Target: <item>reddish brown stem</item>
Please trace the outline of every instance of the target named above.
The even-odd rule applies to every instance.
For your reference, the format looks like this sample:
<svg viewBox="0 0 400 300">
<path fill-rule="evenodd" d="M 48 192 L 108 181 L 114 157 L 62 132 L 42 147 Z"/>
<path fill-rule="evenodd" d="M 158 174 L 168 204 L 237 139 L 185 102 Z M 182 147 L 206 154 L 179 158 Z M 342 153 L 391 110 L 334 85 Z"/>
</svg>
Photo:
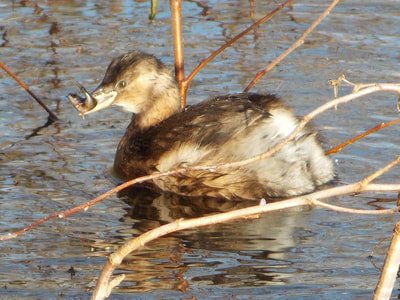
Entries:
<svg viewBox="0 0 400 300">
<path fill-rule="evenodd" d="M 180 92 L 181 98 L 181 108 L 184 108 L 186 105 L 186 99 L 183 85 L 184 79 L 184 60 L 182 36 L 181 9 L 181 0 L 170 0 L 171 19 L 172 25 L 173 43 L 174 49 L 175 71 L 176 80 L 177 80 Z"/>
<path fill-rule="evenodd" d="M 400 123 L 400 118 L 387 122 L 383 122 L 369 129 L 364 132 L 349 139 L 342 143 L 341 143 L 325 152 L 326 155 L 330 155 L 339 152 L 345 147 L 353 143 L 370 134 L 378 131 L 384 128 Z"/>
<path fill-rule="evenodd" d="M 133 179 L 122 184 L 102 194 L 91 200 L 80 205 L 67 210 L 56 212 L 53 213 L 30 224 L 24 228 L 8 234 L 0 235 L 0 241 L 11 239 L 16 237 L 30 230 L 51 219 L 58 218 L 65 218 L 82 210 L 85 210 L 113 194 L 118 192 L 134 184 L 161 177 L 179 173 L 185 171 L 185 168 L 175 170 L 162 173 L 155 173 L 150 175 L 137 178 Z"/>
<path fill-rule="evenodd" d="M 273 61 L 262 70 L 256 73 L 256 75 L 244 90 L 244 92 L 248 92 L 256 83 L 259 79 L 269 72 L 278 64 L 288 55 L 297 48 L 303 44 L 306 38 L 315 28 L 330 12 L 336 5 L 340 0 L 334 0 L 325 11 L 321 14 L 299 38 L 287 49 Z"/>
<path fill-rule="evenodd" d="M 11 70 L 6 67 L 0 60 L 0 67 L 12 78 L 19 84 L 19 86 L 23 88 L 30 96 L 34 98 L 39 105 L 49 114 L 49 119 L 52 121 L 56 121 L 59 119 L 58 118 L 40 99 L 40 98 L 35 95 L 24 82 L 21 81 L 15 74 L 11 72 Z"/>
<path fill-rule="evenodd" d="M 254 23 L 249 27 L 241 32 L 233 38 L 219 48 L 206 58 L 199 63 L 183 82 L 184 95 L 186 96 L 187 90 L 192 80 L 197 73 L 202 69 L 212 60 L 223 51 L 234 43 L 242 37 L 263 23 L 270 19 L 274 16 L 286 6 L 290 4 L 293 0 L 288 0 L 278 5 L 279 6 Z"/>
</svg>

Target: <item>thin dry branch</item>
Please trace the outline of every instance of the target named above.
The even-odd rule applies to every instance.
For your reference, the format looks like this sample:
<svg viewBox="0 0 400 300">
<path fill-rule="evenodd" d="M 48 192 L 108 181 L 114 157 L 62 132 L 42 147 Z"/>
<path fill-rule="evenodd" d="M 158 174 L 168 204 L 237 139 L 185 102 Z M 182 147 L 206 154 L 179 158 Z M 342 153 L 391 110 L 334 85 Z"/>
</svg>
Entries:
<svg viewBox="0 0 400 300">
<path fill-rule="evenodd" d="M 210 166 L 195 166 L 177 169 L 161 173 L 155 173 L 128 181 L 81 205 L 68 210 L 53 213 L 32 223 L 26 227 L 20 230 L 11 233 L 0 235 L 0 241 L 14 238 L 28 231 L 53 218 L 65 218 L 81 210 L 86 210 L 91 206 L 115 193 L 116 193 L 132 185 L 157 178 L 178 174 L 193 170 L 207 170 L 211 172 L 226 168 L 236 168 L 265 158 L 279 151 L 286 143 L 295 138 L 297 134 L 308 122 L 319 114 L 329 109 L 338 105 L 375 92 L 382 91 L 393 91 L 400 94 L 400 84 L 375 84 L 375 85 L 359 91 L 330 101 L 304 116 L 299 124 L 289 136 L 273 147 L 260 154 L 246 160 Z"/>
<path fill-rule="evenodd" d="M 351 138 L 333 147 L 325 152 L 326 155 L 329 155 L 334 154 L 339 152 L 345 147 L 352 144 L 368 135 L 376 132 L 387 127 L 398 124 L 400 123 L 400 118 L 398 118 L 388 122 L 382 122 L 367 130 L 362 133 Z"/>
<path fill-rule="evenodd" d="M 259 79 L 269 72 L 278 64 L 288 55 L 297 48 L 304 43 L 306 38 L 315 28 L 330 12 L 338 3 L 341 0 L 334 0 L 324 12 L 319 16 L 301 36 L 287 49 L 273 61 L 261 71 L 257 72 L 256 76 L 252 80 L 247 86 L 244 90 L 244 92 L 248 92 L 256 83 Z"/>
<path fill-rule="evenodd" d="M 380 169 L 366 177 L 360 182 L 361 188 L 361 190 L 363 186 L 367 186 L 368 184 L 388 171 L 395 166 L 400 163 L 400 156 L 398 156 L 398 157 L 384 167 Z"/>
<path fill-rule="evenodd" d="M 183 82 L 184 97 L 186 97 L 187 91 L 190 84 L 193 79 L 198 73 L 202 69 L 211 61 L 218 55 L 233 44 L 242 37 L 244 36 L 257 27 L 269 20 L 273 17 L 286 6 L 290 4 L 294 0 L 288 0 L 278 5 L 274 10 L 273 10 L 260 19 L 255 22 L 249 27 L 244 30 L 216 50 L 209 56 L 205 59 L 200 62 L 187 77 Z"/>
<path fill-rule="evenodd" d="M 167 234 L 185 229 L 194 228 L 230 221 L 242 218 L 283 209 L 301 206 L 319 206 L 340 212 L 351 213 L 374 214 L 392 214 L 399 211 L 398 207 L 382 210 L 364 210 L 348 208 L 327 204 L 318 199 L 324 199 L 335 196 L 353 193 L 357 193 L 368 190 L 373 190 L 373 188 L 382 189 L 382 185 L 365 184 L 365 181 L 369 183 L 371 178 L 388 171 L 392 167 L 400 162 L 400 156 L 384 167 L 356 183 L 315 192 L 304 196 L 296 197 L 291 199 L 264 205 L 259 205 L 229 212 L 216 214 L 204 217 L 185 220 L 180 219 L 149 231 L 127 242 L 116 251 L 110 254 L 99 278 L 91 299 L 104 299 L 108 294 L 111 288 L 109 283 L 113 272 L 122 262 L 125 257 L 130 253 L 145 245 L 145 244 Z M 400 188 L 398 183 L 396 191 Z"/>
<path fill-rule="evenodd" d="M 30 96 L 34 98 L 39 105 L 49 114 L 49 119 L 53 122 L 59 120 L 57 116 L 45 105 L 43 101 L 30 90 L 28 86 L 13 73 L 8 67 L 4 65 L 4 63 L 0 61 L 0 68 L 1 68 L 13 79 L 17 82 L 19 86 L 23 88 Z"/>
<path fill-rule="evenodd" d="M 86 211 L 88 208 L 101 201 L 113 194 L 118 192 L 132 185 L 165 176 L 173 175 L 186 170 L 185 168 L 175 170 L 161 173 L 154 173 L 150 175 L 137 178 L 126 182 L 96 197 L 95 198 L 80 205 L 67 210 L 55 212 L 43 218 L 39 219 L 25 227 L 19 230 L 5 234 L 0 235 L 0 241 L 8 240 L 14 238 L 18 237 L 20 235 L 37 227 L 43 223 L 55 218 L 66 218 L 82 210 Z"/>
<path fill-rule="evenodd" d="M 392 238 L 387 254 L 380 278 L 376 287 L 374 291 L 373 300 L 383 300 L 390 299 L 393 289 L 395 281 L 398 275 L 399 268 L 400 262 L 400 222 L 398 222 L 394 229 Z"/>
</svg>

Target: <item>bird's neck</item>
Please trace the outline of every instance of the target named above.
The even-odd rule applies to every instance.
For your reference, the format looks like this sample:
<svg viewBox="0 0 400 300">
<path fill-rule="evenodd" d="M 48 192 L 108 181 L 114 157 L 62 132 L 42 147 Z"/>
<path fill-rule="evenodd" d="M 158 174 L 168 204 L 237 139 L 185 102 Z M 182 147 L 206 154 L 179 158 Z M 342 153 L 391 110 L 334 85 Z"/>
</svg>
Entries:
<svg viewBox="0 0 400 300">
<path fill-rule="evenodd" d="M 156 96 L 150 101 L 148 106 L 144 111 L 140 113 L 135 116 L 135 125 L 139 127 L 142 130 L 149 128 L 156 125 L 164 120 L 177 113 L 181 112 L 179 95 L 178 91 L 169 91 L 165 93 L 157 96 Z"/>
</svg>

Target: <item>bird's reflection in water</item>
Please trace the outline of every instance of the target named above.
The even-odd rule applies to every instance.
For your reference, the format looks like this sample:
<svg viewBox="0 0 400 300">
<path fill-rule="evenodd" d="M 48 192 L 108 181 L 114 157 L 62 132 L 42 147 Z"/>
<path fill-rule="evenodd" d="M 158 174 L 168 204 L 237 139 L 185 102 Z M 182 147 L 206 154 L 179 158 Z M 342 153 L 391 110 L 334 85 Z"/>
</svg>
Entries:
<svg viewBox="0 0 400 300">
<path fill-rule="evenodd" d="M 164 223 L 168 223 L 180 218 L 193 218 L 200 217 L 220 212 L 224 212 L 247 207 L 258 204 L 254 201 L 229 201 L 207 197 L 201 198 L 203 197 L 185 197 L 170 193 L 164 193 L 160 194 L 151 190 L 140 188 L 130 188 L 125 190 L 118 194 L 119 197 L 123 197 L 124 201 L 131 206 L 132 209 L 128 211 L 128 215 L 132 218 L 140 220 L 144 219 L 158 221 L 162 224 Z"/>
<path fill-rule="evenodd" d="M 268 284 L 278 285 L 283 284 L 296 272 L 296 268 L 287 256 L 295 250 L 296 246 L 294 235 L 298 229 L 303 227 L 306 217 L 304 212 L 292 210 L 273 212 L 254 219 L 242 219 L 230 222 L 173 233 L 152 243 L 150 248 L 146 248 L 133 258 L 125 269 L 135 271 L 128 278 L 136 283 L 134 290 L 142 289 L 153 290 L 155 286 L 141 280 L 138 272 L 146 270 L 147 278 L 154 278 L 156 268 L 164 278 L 171 269 L 183 276 L 172 276 L 176 290 L 189 283 L 204 285 L 219 285 L 224 284 L 231 287 L 257 286 Z M 137 188 L 132 188 L 118 194 L 129 205 L 124 220 L 134 220 L 134 235 L 142 233 L 180 218 L 194 218 L 229 211 L 259 204 L 253 201 L 230 201 L 208 198 L 187 198 L 168 193 L 159 194 L 148 190 Z M 158 264 L 152 266 L 152 273 L 149 269 L 149 263 L 153 260 L 157 260 Z M 157 288 L 171 288 L 171 279 L 167 285 L 162 284 Z M 143 270 L 140 266 L 146 266 Z M 142 259 L 147 260 L 145 264 Z"/>
</svg>

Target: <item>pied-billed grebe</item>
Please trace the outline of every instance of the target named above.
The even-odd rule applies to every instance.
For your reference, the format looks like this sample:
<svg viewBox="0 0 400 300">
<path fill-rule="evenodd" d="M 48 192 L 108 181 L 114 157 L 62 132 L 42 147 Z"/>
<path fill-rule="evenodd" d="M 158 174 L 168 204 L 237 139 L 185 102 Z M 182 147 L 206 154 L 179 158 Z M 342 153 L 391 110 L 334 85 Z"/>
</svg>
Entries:
<svg viewBox="0 0 400 300">
<path fill-rule="evenodd" d="M 139 51 L 132 51 L 113 60 L 107 69 L 104 79 L 96 90 L 90 94 L 82 87 L 87 99 L 81 99 L 74 95 L 69 95 L 69 99 L 82 114 L 88 114 L 113 105 L 118 105 L 133 113 L 132 120 L 118 146 L 114 163 L 115 170 L 120 179 L 127 180 L 158 171 L 162 172 L 183 166 L 212 165 L 246 159 L 263 152 L 276 144 L 291 133 L 298 123 L 298 119 L 294 115 L 275 95 L 246 93 L 219 96 L 188 107 L 181 111 L 179 93 L 176 81 L 166 66 L 153 56 Z M 331 180 L 334 175 L 332 161 L 326 157 L 314 131 L 307 128 L 299 133 L 296 138 L 284 146 L 279 152 L 268 158 L 226 172 L 190 171 L 153 180 L 153 185 L 158 189 L 188 196 L 206 196 L 229 199 L 259 199 L 263 197 L 286 197 L 311 192 L 318 186 Z"/>
</svg>

